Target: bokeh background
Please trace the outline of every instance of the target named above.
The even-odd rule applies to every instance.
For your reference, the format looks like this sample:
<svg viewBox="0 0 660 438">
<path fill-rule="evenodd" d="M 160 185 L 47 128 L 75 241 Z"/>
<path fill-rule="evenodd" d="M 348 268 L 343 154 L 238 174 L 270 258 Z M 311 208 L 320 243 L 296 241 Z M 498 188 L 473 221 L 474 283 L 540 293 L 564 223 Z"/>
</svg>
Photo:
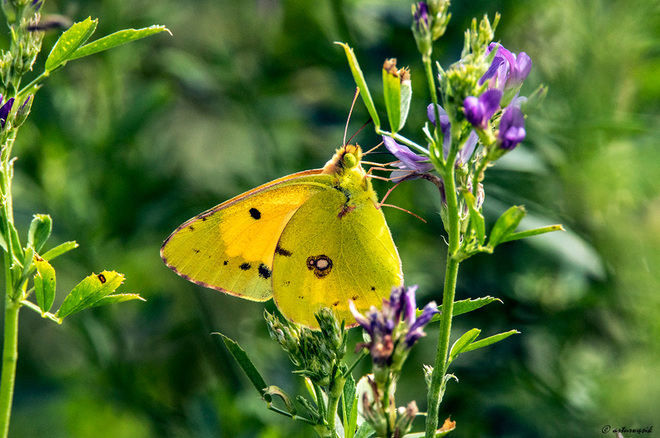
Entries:
<svg viewBox="0 0 660 438">
<path fill-rule="evenodd" d="M 338 41 L 353 45 L 378 103 L 382 61 L 392 56 L 411 68 L 415 95 L 406 134 L 417 138 L 429 99 L 410 30 L 410 3 L 402 0 L 329 0 L 63 1 L 47 0 L 44 13 L 63 14 L 76 21 L 98 16 L 97 37 L 124 28 L 163 24 L 173 31 L 72 63 L 51 76 L 36 98 L 30 119 L 21 130 L 16 146 L 15 209 L 23 234 L 33 213 L 51 213 L 55 226 L 51 244 L 76 239 L 81 248 L 55 261 L 60 295 L 89 273 L 108 269 L 126 273 L 124 292 L 137 292 L 147 299 L 79 313 L 58 327 L 27 309 L 22 312 L 14 415 L 10 431 L 12 437 L 314 437 L 314 432 L 266 409 L 213 332 L 221 332 L 240 342 L 269 382 L 294 393 L 302 390 L 284 352 L 268 338 L 261 312 L 274 306 L 247 302 L 189 284 L 163 266 L 157 251 L 168 234 L 187 218 L 259 184 L 293 172 L 322 166 L 342 141 L 344 126 L 355 87 Z M 454 338 L 476 326 L 485 336 L 516 328 L 522 333 L 486 349 L 462 355 L 451 368 L 460 381 L 449 385 L 440 414 L 458 422 L 455 437 L 603 437 L 602 427 L 660 427 L 660 148 L 660 3 L 648 0 L 455 1 L 447 34 L 435 47 L 434 57 L 445 67 L 459 58 L 464 30 L 474 16 L 503 14 L 496 38 L 512 51 L 527 51 L 534 63 L 523 94 L 544 82 L 550 90 L 544 106 L 528 118 L 526 142 L 487 173 L 485 210 L 491 223 L 508 205 L 524 204 L 530 213 L 521 227 L 563 223 L 568 232 L 501 245 L 493 256 L 479 255 L 462 264 L 457 299 L 493 295 L 503 301 L 455 319 Z M 420 303 L 441 299 L 445 247 L 438 214 L 439 200 L 430 183 L 414 181 L 397 188 L 388 200 L 427 219 L 425 224 L 396 209 L 385 212 L 401 254 L 407 284 L 420 284 Z M 425 393 L 421 364 L 432 362 L 438 332 L 432 326 L 409 360 L 397 399 L 401 406 L 414 399 L 425 410 Z M 354 133 L 368 116 L 359 102 L 348 130 Z M 368 127 L 355 140 L 366 147 L 380 142 Z M 46 54 L 58 35 L 48 34 L 43 47 Z"/>
</svg>

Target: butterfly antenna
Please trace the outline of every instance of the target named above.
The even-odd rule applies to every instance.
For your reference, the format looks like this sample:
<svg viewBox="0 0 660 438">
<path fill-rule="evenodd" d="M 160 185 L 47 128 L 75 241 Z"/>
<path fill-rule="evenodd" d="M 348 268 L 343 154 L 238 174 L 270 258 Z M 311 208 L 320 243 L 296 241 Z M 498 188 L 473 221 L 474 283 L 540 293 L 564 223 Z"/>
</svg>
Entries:
<svg viewBox="0 0 660 438">
<path fill-rule="evenodd" d="M 356 87 L 356 89 L 347 120 L 345 127 L 345 130 L 343 140 L 343 146 L 347 145 L 346 140 L 349 123 L 351 118 L 355 103 L 358 97 L 359 93 L 359 87 Z M 354 137 L 354 135 L 351 139 L 351 141 Z"/>
</svg>

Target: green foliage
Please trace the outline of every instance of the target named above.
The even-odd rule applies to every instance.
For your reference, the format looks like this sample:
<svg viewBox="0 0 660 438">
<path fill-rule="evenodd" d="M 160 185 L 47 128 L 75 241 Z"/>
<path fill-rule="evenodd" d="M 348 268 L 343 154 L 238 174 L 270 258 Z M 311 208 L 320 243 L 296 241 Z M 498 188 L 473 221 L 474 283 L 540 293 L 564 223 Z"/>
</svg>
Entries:
<svg viewBox="0 0 660 438">
<path fill-rule="evenodd" d="M 410 4 L 393 2 L 271 2 L 248 3 L 228 1 L 168 2 L 84 1 L 71 12 L 64 3 L 47 0 L 45 13 L 67 13 L 75 21 L 98 15 L 98 34 L 106 35 L 125 27 L 143 28 L 154 22 L 166 23 L 175 37 L 148 39 L 72 63 L 48 77 L 15 144 L 21 158 L 15 163 L 16 225 L 22 240 L 35 211 L 48 211 L 55 221 L 50 245 L 77 239 L 81 248 L 53 261 L 52 250 L 39 254 L 57 267 L 57 287 L 68 291 L 85 275 L 108 265 L 126 274 L 126 286 L 148 299 L 147 303 L 82 312 L 68 319 L 65 327 L 43 323 L 38 313 L 26 312 L 21 319 L 25 338 L 18 363 L 17 398 L 10 436 L 95 437 L 110 433 L 127 437 L 166 436 L 232 436 L 313 437 L 316 433 L 288 419 L 263 410 L 263 403 L 218 338 L 204 334 L 219 330 L 241 343 L 264 376 L 291 393 L 300 385 L 263 327 L 262 306 L 186 285 L 162 267 L 155 251 L 172 228 L 199 211 L 278 176 L 321 166 L 340 142 L 355 87 L 343 53 L 331 41 L 350 41 L 369 83 L 379 84 L 384 56 L 395 56 L 412 70 L 414 106 L 428 105 L 420 69 L 404 56 L 416 48 L 409 38 Z M 452 22 L 438 46 L 440 62 L 452 61 L 462 49 L 462 30 L 472 17 L 506 10 L 496 38 L 528 53 L 533 61 L 534 83 L 547 83 L 550 91 L 540 111 L 529 118 L 528 141 L 489 169 L 483 228 L 488 231 L 510 204 L 524 204 L 527 212 L 518 229 L 525 230 L 561 222 L 567 231 L 497 246 L 493 256 L 479 253 L 462 264 L 455 313 L 461 301 L 487 295 L 500 297 L 502 302 L 455 318 L 457 336 L 476 326 L 494 334 L 516 327 L 522 334 L 464 356 L 452 364 L 461 382 L 444 396 L 460 436 L 523 437 L 581 436 L 606 424 L 652 423 L 657 416 L 660 321 L 650 309 L 658 308 L 660 254 L 658 124 L 659 100 L 658 15 L 647 1 L 584 2 L 553 0 L 544 2 L 452 3 Z M 397 187 L 386 201 L 424 217 L 428 226 L 395 209 L 384 209 L 405 266 L 406 283 L 420 285 L 421 300 L 439 300 L 444 271 L 423 269 L 431 259 L 443 264 L 435 188 L 418 181 Z M 401 400 L 419 399 L 420 365 L 429 362 L 435 333 L 430 332 L 410 358 L 399 386 Z M 349 132 L 370 118 L 363 106 L 356 104 Z M 427 118 L 412 110 L 405 127 L 421 127 Z M 366 148 L 381 141 L 366 130 L 356 140 Z M 49 53 L 58 32 L 46 33 L 43 54 Z M 378 86 L 371 90 L 375 105 L 384 100 Z M 381 197 L 389 187 L 373 181 Z"/>
</svg>

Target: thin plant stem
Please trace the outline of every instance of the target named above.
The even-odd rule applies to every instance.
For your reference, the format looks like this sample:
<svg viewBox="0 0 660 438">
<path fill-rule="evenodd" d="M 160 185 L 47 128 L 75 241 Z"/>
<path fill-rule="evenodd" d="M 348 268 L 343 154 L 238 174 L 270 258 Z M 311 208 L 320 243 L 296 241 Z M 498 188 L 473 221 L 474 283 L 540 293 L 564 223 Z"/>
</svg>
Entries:
<svg viewBox="0 0 660 438">
<path fill-rule="evenodd" d="M 7 294 L 5 301 L 5 315 L 2 372 L 0 380 L 0 435 L 4 438 L 8 436 L 14 390 L 16 367 L 18 355 L 17 345 L 18 343 L 18 319 L 20 304 L 16 302 Z M 9 257 L 5 255 L 5 260 Z"/>
<path fill-rule="evenodd" d="M 346 378 L 342 377 L 341 373 L 337 372 L 328 392 L 328 400 L 326 418 L 328 426 L 333 436 L 335 436 L 336 421 L 339 403 L 340 398 L 343 392 L 344 385 L 346 381 Z"/>
<path fill-rule="evenodd" d="M 447 205 L 447 229 L 449 241 L 448 242 L 446 268 L 443 296 L 441 319 L 437 351 L 428 394 L 428 402 L 425 438 L 433 438 L 438 425 L 439 411 L 439 406 L 444 394 L 446 381 L 445 377 L 447 370 L 447 359 L 450 338 L 457 278 L 458 274 L 459 262 L 453 255 L 458 251 L 460 243 L 460 236 L 458 204 L 455 182 L 455 176 L 454 163 L 458 148 L 451 148 L 444 170 L 443 175 Z"/>
</svg>

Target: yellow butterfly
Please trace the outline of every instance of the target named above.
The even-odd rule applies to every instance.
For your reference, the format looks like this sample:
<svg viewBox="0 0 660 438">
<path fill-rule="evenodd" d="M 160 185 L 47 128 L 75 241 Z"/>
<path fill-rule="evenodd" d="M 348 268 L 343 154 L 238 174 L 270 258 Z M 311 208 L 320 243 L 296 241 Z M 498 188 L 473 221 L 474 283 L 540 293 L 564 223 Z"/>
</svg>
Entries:
<svg viewBox="0 0 660 438">
<path fill-rule="evenodd" d="M 161 256 L 167 265 L 179 275 L 196 284 L 250 300 L 263 301 L 273 298 L 281 313 L 290 320 L 311 327 L 319 327 L 314 314 L 323 307 L 331 307 L 340 320 L 344 319 L 349 326 L 355 323 L 348 306 L 348 300 L 352 300 L 359 311 L 364 312 L 372 305 L 380 306 L 383 298 L 389 297 L 392 287 L 403 283 L 400 258 L 369 178 L 361 165 L 362 151 L 358 145 L 344 145 L 323 168 L 296 173 L 265 184 L 227 201 L 185 222 L 168 237 L 161 249 Z"/>
</svg>

